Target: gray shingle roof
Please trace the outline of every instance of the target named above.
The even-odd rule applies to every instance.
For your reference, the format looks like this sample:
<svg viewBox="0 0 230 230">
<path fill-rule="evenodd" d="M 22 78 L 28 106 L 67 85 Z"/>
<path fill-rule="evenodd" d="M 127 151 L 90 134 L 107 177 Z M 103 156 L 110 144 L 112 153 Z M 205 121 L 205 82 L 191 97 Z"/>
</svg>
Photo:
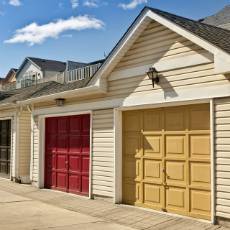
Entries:
<svg viewBox="0 0 230 230">
<path fill-rule="evenodd" d="M 54 82 L 46 82 L 40 84 L 24 88 L 17 89 L 8 91 L 1 91 L 0 94 L 0 104 L 13 103 L 14 103 L 17 101 L 22 101 L 31 98 L 35 93 L 40 91 L 40 90 L 44 89 L 49 86 L 52 87 L 56 87 L 56 85 L 61 85 L 60 83 Z"/>
<path fill-rule="evenodd" d="M 32 57 L 28 57 L 29 59 L 37 65 L 43 70 L 49 71 L 64 72 L 66 68 L 66 63 L 64 62 L 53 60 L 44 59 Z"/>
<path fill-rule="evenodd" d="M 228 53 L 230 53 L 230 31 L 217 27 L 210 25 L 197 21 L 179 16 L 153 8 L 147 7 L 149 9 L 153 12 L 165 18 L 183 28 L 188 31 L 205 40 Z"/>
<path fill-rule="evenodd" d="M 52 84 L 48 85 L 37 91 L 32 94 L 34 95 L 31 95 L 31 98 L 41 97 L 42 96 L 58 93 L 72 90 L 85 87 L 88 83 L 90 79 L 88 78 L 83 79 L 85 80 L 81 80 L 68 83 L 64 84 L 62 84 L 54 82 Z"/>
</svg>

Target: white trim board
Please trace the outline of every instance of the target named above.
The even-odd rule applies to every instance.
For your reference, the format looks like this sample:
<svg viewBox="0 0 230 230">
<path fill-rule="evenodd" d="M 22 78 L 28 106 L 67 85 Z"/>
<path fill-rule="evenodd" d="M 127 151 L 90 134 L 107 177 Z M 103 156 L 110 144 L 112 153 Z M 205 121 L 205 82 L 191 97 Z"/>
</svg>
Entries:
<svg viewBox="0 0 230 230">
<path fill-rule="evenodd" d="M 167 103 L 187 101 L 201 100 L 224 97 L 230 96 L 230 82 L 229 84 L 217 85 L 210 86 L 206 87 L 195 87 L 187 89 L 179 89 L 174 92 L 168 92 L 164 94 L 162 91 L 158 93 L 152 91 L 140 96 L 132 96 L 124 98 L 112 99 L 108 100 L 102 99 L 95 102 L 79 103 L 80 104 L 71 105 L 60 107 L 55 107 L 39 109 L 35 109 L 33 112 L 34 117 L 38 115 L 49 116 L 59 115 L 61 116 L 65 114 L 72 114 L 81 113 L 85 111 L 103 109 L 116 108 L 123 107 L 127 108 L 135 106 L 149 106 L 161 104 L 163 107 Z"/>
</svg>

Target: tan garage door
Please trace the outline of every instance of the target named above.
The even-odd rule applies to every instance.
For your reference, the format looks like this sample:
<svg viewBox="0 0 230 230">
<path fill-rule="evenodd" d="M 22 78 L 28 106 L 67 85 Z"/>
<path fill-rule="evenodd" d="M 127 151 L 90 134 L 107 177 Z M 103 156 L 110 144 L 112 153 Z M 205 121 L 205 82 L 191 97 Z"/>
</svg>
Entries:
<svg viewBox="0 0 230 230">
<path fill-rule="evenodd" d="M 211 176 L 210 169 L 210 126 L 209 105 L 194 105 L 148 110 L 129 111 L 123 113 L 123 203 L 130 204 L 173 213 L 205 219 L 210 219 L 211 206 L 210 185 Z"/>
</svg>

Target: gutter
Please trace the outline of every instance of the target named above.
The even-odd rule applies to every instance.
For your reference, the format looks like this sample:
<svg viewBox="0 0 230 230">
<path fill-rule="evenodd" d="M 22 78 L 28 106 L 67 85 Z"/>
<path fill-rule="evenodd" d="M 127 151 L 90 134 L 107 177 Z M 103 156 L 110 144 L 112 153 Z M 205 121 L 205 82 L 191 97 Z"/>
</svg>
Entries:
<svg viewBox="0 0 230 230">
<path fill-rule="evenodd" d="M 80 88 L 72 90 L 65 91 L 48 95 L 44 95 L 36 98 L 31 98 L 27 100 L 21 101 L 17 101 L 16 104 L 19 105 L 29 105 L 27 104 L 42 102 L 50 100 L 54 100 L 60 98 L 69 98 L 75 96 L 85 96 L 95 94 L 103 94 L 107 93 L 98 86 L 90 86 L 88 87 Z"/>
<path fill-rule="evenodd" d="M 8 108 L 6 109 L 12 108 L 16 108 L 17 107 L 16 103 L 7 103 L 3 104 L 0 104 L 0 109 L 1 109 Z"/>
</svg>

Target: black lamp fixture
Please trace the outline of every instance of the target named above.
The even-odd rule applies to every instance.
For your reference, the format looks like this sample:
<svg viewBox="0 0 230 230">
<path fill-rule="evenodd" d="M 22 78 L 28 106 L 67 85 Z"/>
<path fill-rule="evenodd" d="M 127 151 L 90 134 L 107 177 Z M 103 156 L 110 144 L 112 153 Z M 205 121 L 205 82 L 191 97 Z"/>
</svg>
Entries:
<svg viewBox="0 0 230 230">
<path fill-rule="evenodd" d="M 56 105 L 59 106 L 64 106 L 65 100 L 64 98 L 57 98 L 56 100 L 55 98 Z"/>
<path fill-rule="evenodd" d="M 154 85 L 159 83 L 160 79 L 159 78 L 159 74 L 155 67 L 150 67 L 148 71 L 146 72 L 150 80 L 152 80 L 152 83 L 154 89 Z"/>
</svg>

